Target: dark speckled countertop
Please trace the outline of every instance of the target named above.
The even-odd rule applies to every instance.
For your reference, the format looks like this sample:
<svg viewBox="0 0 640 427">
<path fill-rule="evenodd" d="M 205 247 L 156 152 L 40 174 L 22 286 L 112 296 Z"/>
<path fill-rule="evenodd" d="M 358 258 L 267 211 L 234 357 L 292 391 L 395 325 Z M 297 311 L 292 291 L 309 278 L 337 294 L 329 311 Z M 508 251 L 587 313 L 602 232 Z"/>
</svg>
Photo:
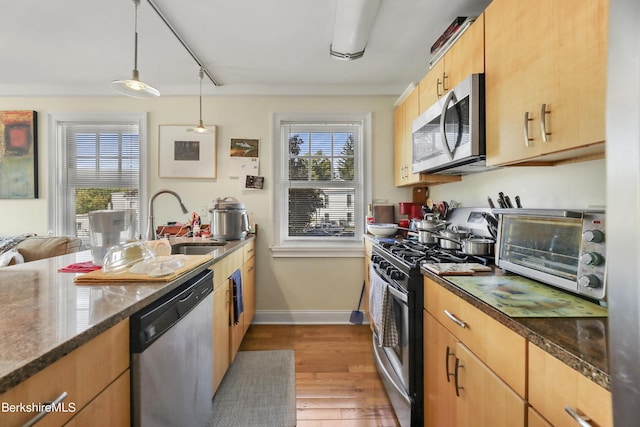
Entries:
<svg viewBox="0 0 640 427">
<path fill-rule="evenodd" d="M 58 272 L 59 269 L 73 263 L 91 261 L 90 251 L 86 251 L 17 265 L 0 269 L 0 312 L 2 316 L 0 327 L 0 393 L 3 393 L 41 370 L 173 289 L 254 238 L 250 236 L 247 240 L 229 242 L 211 252 L 212 260 L 190 271 L 176 280 L 166 283 L 125 283 L 114 285 L 75 285 L 73 281 L 76 274 Z M 178 238 L 170 242 L 175 245 L 186 244 L 207 244 L 202 239 Z"/>
<path fill-rule="evenodd" d="M 443 277 L 438 276 L 429 272 L 423 268 L 423 274 L 434 280 L 453 293 L 543 349 L 566 364 L 610 391 L 610 384 L 607 333 L 608 329 L 607 318 L 513 318 L 508 316 L 458 287 Z M 499 275 L 510 274 L 494 268 L 494 272 L 481 274 L 488 275 L 495 274 Z"/>
</svg>

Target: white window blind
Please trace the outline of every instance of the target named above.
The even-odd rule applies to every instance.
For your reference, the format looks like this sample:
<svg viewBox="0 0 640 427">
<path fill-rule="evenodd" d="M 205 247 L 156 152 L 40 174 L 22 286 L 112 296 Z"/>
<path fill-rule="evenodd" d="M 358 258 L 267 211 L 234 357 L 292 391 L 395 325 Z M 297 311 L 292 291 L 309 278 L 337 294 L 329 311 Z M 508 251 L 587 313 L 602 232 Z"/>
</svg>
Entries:
<svg viewBox="0 0 640 427">
<path fill-rule="evenodd" d="M 50 161 L 51 171 L 50 184 L 54 191 L 50 204 L 50 227 L 54 233 L 75 235 L 88 242 L 88 212 L 103 209 L 134 209 L 137 214 L 137 226 L 136 235 L 140 233 L 141 225 L 140 221 L 145 215 L 143 200 L 145 196 L 143 177 L 145 131 L 142 125 L 146 123 L 145 116 L 140 114 L 122 114 L 112 118 L 107 114 L 56 114 L 52 112 L 49 125 L 50 133 L 56 135 L 56 149 Z"/>
<path fill-rule="evenodd" d="M 360 114 L 356 120 L 336 113 L 333 120 L 320 119 L 314 120 L 278 120 L 278 151 L 276 162 L 276 184 L 278 188 L 276 199 L 276 229 L 278 233 L 275 252 L 281 247 L 302 247 L 320 250 L 339 247 L 354 248 L 360 245 L 363 236 L 366 192 L 365 178 L 368 167 L 365 147 L 367 146 L 365 119 Z"/>
</svg>

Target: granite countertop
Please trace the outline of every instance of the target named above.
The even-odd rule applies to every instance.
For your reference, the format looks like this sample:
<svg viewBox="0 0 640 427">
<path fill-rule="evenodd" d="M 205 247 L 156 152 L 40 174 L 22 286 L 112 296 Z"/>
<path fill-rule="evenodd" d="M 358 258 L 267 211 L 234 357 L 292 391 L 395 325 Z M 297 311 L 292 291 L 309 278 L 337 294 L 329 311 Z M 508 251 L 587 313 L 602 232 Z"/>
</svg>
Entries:
<svg viewBox="0 0 640 427">
<path fill-rule="evenodd" d="M 75 273 L 60 273 L 59 269 L 74 263 L 91 261 L 90 250 L 31 262 L 0 269 L 0 309 L 3 319 L 0 329 L 0 393 L 3 393 L 51 364 L 170 291 L 254 238 L 252 236 L 242 241 L 230 241 L 226 245 L 217 247 L 211 253 L 212 259 L 171 282 L 153 283 L 124 283 L 113 285 L 74 285 Z M 207 244 L 206 240 L 198 238 L 177 238 L 169 240 L 172 245 L 187 244 Z"/>
<path fill-rule="evenodd" d="M 608 352 L 608 322 L 606 317 L 596 317 L 582 318 L 572 317 L 550 318 L 516 318 L 510 317 L 460 288 L 451 282 L 447 280 L 446 276 L 438 276 L 422 268 L 422 273 L 435 281 L 453 293 L 541 348 L 601 386 L 610 390 L 610 382 Z M 511 274 L 494 267 L 494 271 L 490 273 L 475 273 L 485 275 L 498 275 Z"/>
</svg>

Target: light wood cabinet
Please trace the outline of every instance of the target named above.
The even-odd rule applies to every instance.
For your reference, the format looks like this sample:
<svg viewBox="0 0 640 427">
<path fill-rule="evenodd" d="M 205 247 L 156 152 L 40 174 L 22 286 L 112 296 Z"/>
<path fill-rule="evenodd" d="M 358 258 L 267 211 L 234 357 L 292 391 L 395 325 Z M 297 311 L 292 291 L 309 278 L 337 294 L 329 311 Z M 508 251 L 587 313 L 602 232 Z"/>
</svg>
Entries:
<svg viewBox="0 0 640 427">
<path fill-rule="evenodd" d="M 131 414 L 129 394 L 130 392 L 130 370 L 127 370 L 93 400 L 70 420 L 65 426 L 68 427 L 83 427 L 87 426 L 98 427 L 125 427 L 130 425 Z"/>
<path fill-rule="evenodd" d="M 478 357 L 520 396 L 524 398 L 526 389 L 526 339 L 521 336 L 449 291 L 429 278 L 425 277 L 425 308 L 430 313 L 460 341 Z"/>
<path fill-rule="evenodd" d="M 484 72 L 484 15 L 480 15 L 460 37 L 439 61 L 435 63 L 424 78 L 419 82 L 419 108 L 420 114 L 425 111 L 441 97 L 471 74 Z"/>
<path fill-rule="evenodd" d="M 525 401 L 526 373 L 526 340 L 430 279 L 425 277 L 424 377 L 425 426 L 432 427 L 444 425 L 466 427 L 470 426 L 507 427 L 525 426 L 526 405 Z"/>
<path fill-rule="evenodd" d="M 503 165 L 521 163 L 548 164 L 574 158 L 596 158 L 604 154 L 605 124 L 606 50 L 607 43 L 608 1 L 596 0 L 586 3 L 577 0 L 563 1 L 543 0 L 531 3 L 508 0 L 494 0 L 485 11 L 486 126 L 487 160 L 488 165 Z"/>
<path fill-rule="evenodd" d="M 449 182 L 460 181 L 462 177 L 450 175 L 432 175 L 421 173 L 412 173 L 412 126 L 413 122 L 419 115 L 419 87 L 416 87 L 395 110 L 394 117 L 394 165 L 395 177 L 394 182 L 396 186 L 432 185 Z"/>
<path fill-rule="evenodd" d="M 38 422 L 37 426 L 61 426 L 76 416 L 81 416 L 85 409 L 98 417 L 110 417 L 111 412 L 129 409 L 130 392 L 128 387 L 121 386 L 125 376 L 128 385 L 129 353 L 129 320 L 125 319 L 3 394 L 0 397 L 1 402 L 11 405 L 46 402 L 52 402 L 65 391 L 67 396 L 61 403 L 60 410 L 49 413 Z M 15 411 L 2 413 L 2 425 L 11 426 L 21 426 L 34 417 L 38 412 Z M 127 410 L 125 424 L 117 422 L 123 417 L 114 417 L 114 425 L 128 425 L 130 414 Z M 112 384 L 119 376 L 120 380 Z"/>
<path fill-rule="evenodd" d="M 526 405 L 524 399 L 515 392 L 479 358 L 443 326 L 428 311 L 425 315 L 424 343 L 425 347 L 425 358 L 424 362 L 425 372 L 424 389 L 425 426 L 430 427 L 449 426 L 508 427 L 525 426 L 525 417 Z"/>
<path fill-rule="evenodd" d="M 213 392 L 217 390 L 228 368 L 234 360 L 242 341 L 255 314 L 255 240 L 251 240 L 235 251 L 229 254 L 210 267 L 214 272 L 214 292 L 213 303 L 214 307 L 213 332 Z M 240 270 L 242 278 L 242 294 L 244 311 L 240 313 L 238 323 L 234 322 L 233 288 L 230 277 L 236 270 Z"/>
<path fill-rule="evenodd" d="M 558 427 L 574 427 L 578 424 L 568 413 L 564 408 L 568 407 L 581 417 L 590 420 L 591 425 L 602 427 L 613 427 L 612 404 L 612 398 L 611 393 L 532 343 L 529 343 L 529 404 L 551 425 Z"/>
</svg>

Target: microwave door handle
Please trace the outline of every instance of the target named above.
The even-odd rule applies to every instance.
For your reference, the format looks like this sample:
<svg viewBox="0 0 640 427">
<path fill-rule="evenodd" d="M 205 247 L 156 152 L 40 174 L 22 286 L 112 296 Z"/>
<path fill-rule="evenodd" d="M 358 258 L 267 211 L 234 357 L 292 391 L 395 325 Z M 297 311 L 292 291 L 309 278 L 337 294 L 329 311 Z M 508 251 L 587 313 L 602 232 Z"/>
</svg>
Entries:
<svg viewBox="0 0 640 427">
<path fill-rule="evenodd" d="M 448 106 L 452 100 L 455 96 L 455 93 L 452 89 L 447 95 L 445 99 L 442 111 L 440 118 L 440 125 L 441 141 L 443 148 L 445 152 L 448 156 L 449 160 L 453 160 L 453 153 L 450 148 L 447 139 L 445 125 L 446 121 L 446 117 Z"/>
</svg>

